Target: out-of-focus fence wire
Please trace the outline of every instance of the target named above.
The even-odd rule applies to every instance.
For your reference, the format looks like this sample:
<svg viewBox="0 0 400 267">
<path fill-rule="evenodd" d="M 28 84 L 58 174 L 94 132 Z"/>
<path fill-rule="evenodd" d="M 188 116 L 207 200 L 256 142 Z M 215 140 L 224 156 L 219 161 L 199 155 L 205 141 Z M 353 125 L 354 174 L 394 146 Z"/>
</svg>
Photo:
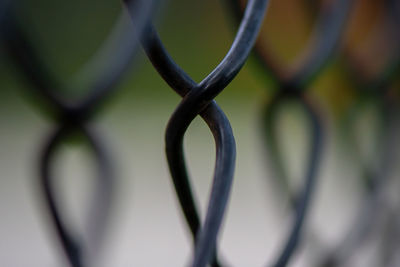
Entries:
<svg viewBox="0 0 400 267">
<path fill-rule="evenodd" d="M 29 27 L 18 19 L 16 11 L 24 2 L 0 0 L 0 40 L 6 53 L 38 99 L 37 108 L 53 119 L 53 129 L 43 143 L 42 151 L 38 151 L 38 183 L 42 187 L 43 198 L 57 237 L 69 265 L 75 267 L 96 266 L 101 250 L 103 235 L 109 219 L 116 179 L 113 168 L 113 161 L 98 130 L 91 124 L 98 111 L 118 88 L 118 84 L 130 68 L 140 44 L 160 76 L 182 99 L 171 116 L 166 129 L 165 140 L 167 161 L 177 197 L 193 239 L 193 256 L 189 266 L 197 267 L 225 265 L 219 257 L 217 242 L 230 197 L 236 158 L 236 145 L 230 121 L 215 99 L 235 78 L 253 50 L 258 67 L 276 89 L 262 111 L 262 125 L 264 142 L 270 164 L 274 170 L 270 176 L 279 184 L 279 193 L 288 197 L 293 221 L 283 244 L 276 244 L 280 248 L 274 260 L 266 259 L 269 266 L 281 267 L 291 265 L 295 254 L 304 243 L 312 243 L 311 249 L 315 256 L 311 266 L 345 266 L 361 247 L 372 240 L 371 235 L 380 235 L 382 240 L 378 261 L 384 266 L 399 266 L 400 260 L 396 249 L 400 248 L 400 234 L 398 203 L 393 203 L 387 190 L 396 180 L 395 166 L 398 161 L 397 142 L 399 124 L 398 75 L 400 64 L 400 4 L 398 0 L 366 1 L 374 9 L 383 11 L 362 42 L 363 49 L 349 41 L 346 31 L 356 17 L 356 12 L 364 4 L 362 0 L 300 1 L 314 25 L 305 47 L 290 64 L 285 64 L 271 44 L 258 36 L 269 32 L 261 30 L 271 0 L 226 0 L 227 14 L 234 17 L 238 29 L 230 48 L 218 65 L 201 82 L 196 82 L 170 57 L 153 24 L 153 13 L 162 1 L 124 0 L 123 6 L 130 19 L 130 26 L 121 14 L 110 34 L 93 58 L 87 62 L 72 82 L 58 79 L 40 47 L 35 46 Z M 327 138 L 324 113 L 325 106 L 309 93 L 316 79 L 321 76 L 330 63 L 340 64 L 355 95 L 353 103 L 346 109 L 340 122 L 345 140 L 364 191 L 363 202 L 353 222 L 337 244 L 325 244 L 311 226 L 309 230 L 311 238 L 302 238 L 317 187 Z M 86 229 L 75 229 L 67 223 L 67 214 L 55 186 L 54 162 L 62 144 L 75 135 L 81 136 L 92 152 L 97 164 L 98 179 L 94 182 Z M 213 178 L 206 213 L 203 220 L 193 191 L 186 164 L 183 143 L 186 131 L 198 115 L 205 121 L 214 137 L 216 156 Z M 278 130 L 279 116 L 287 104 L 299 106 L 305 117 L 304 124 L 309 139 L 306 156 L 303 160 L 304 172 L 297 175 L 302 178 L 300 189 L 292 187 L 287 158 L 280 147 L 282 135 Z M 356 129 L 358 121 L 369 107 L 377 114 L 378 125 L 374 127 L 374 155 L 366 155 L 359 135 L 364 133 Z M 380 49 L 388 50 L 381 66 L 376 67 L 362 50 L 373 49 L 370 55 Z M 64 93 L 73 90 L 78 86 L 83 93 L 79 98 Z"/>
<path fill-rule="evenodd" d="M 92 67 L 92 71 L 96 74 L 85 95 L 80 100 L 71 100 L 58 94 L 66 83 L 57 80 L 46 64 L 46 59 L 41 57 L 39 50 L 30 41 L 26 28 L 17 21 L 14 12 L 14 6 L 18 2 L 10 3 L 6 10 L 2 32 L 3 39 L 8 55 L 13 58 L 22 73 L 39 96 L 44 99 L 53 112 L 56 122 L 55 128 L 47 139 L 40 154 L 39 175 L 45 202 L 67 259 L 71 266 L 86 266 L 95 262 L 101 241 L 101 237 L 106 224 L 113 193 L 114 179 L 110 160 L 99 136 L 90 124 L 90 120 L 98 108 L 116 88 L 116 84 L 128 68 L 138 47 L 138 39 L 142 34 L 145 26 L 152 12 L 153 1 L 135 1 L 125 7 L 134 13 L 134 29 L 125 27 L 125 31 L 121 34 L 121 23 L 117 22 L 114 32 L 110 35 L 110 39 L 105 42 L 107 46 L 103 48 L 88 66 Z M 83 135 L 91 148 L 98 163 L 98 178 L 93 195 L 90 212 L 87 219 L 87 245 L 82 242 L 82 237 L 76 237 L 67 225 L 64 210 L 60 204 L 59 194 L 55 192 L 53 162 L 58 150 L 68 137 L 77 133 Z"/>
</svg>

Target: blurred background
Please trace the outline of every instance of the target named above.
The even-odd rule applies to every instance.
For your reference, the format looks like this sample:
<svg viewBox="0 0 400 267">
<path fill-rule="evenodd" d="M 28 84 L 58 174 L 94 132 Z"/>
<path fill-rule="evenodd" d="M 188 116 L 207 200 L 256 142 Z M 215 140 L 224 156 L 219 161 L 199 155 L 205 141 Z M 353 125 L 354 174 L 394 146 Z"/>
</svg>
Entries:
<svg viewBox="0 0 400 267">
<path fill-rule="evenodd" d="M 378 173 L 385 169 L 385 183 L 373 212 L 365 220 L 373 222 L 368 234 L 341 266 L 400 266 L 398 251 L 400 245 L 399 182 L 398 138 L 391 138 L 388 146 L 384 141 L 398 134 L 398 114 L 399 86 L 397 57 L 400 50 L 396 38 L 398 27 L 386 25 L 387 12 L 382 1 L 358 0 L 351 11 L 337 52 L 306 91 L 323 121 L 324 139 L 316 186 L 299 248 L 291 262 L 290 266 L 314 266 L 323 256 L 340 246 L 352 228 L 358 229 L 359 215 L 374 191 L 368 189 L 367 172 Z M 93 122 L 106 146 L 117 174 L 117 192 L 101 255 L 100 266 L 185 266 L 190 261 L 192 248 L 191 238 L 177 201 L 168 170 L 164 148 L 164 131 L 169 118 L 181 99 L 160 78 L 141 49 L 131 69 L 118 85 L 119 89 L 102 109 Z M 287 192 L 279 186 L 265 140 L 262 124 L 263 111 L 278 90 L 267 71 L 258 64 L 253 54 L 235 80 L 215 99 L 230 120 L 237 143 L 237 163 L 232 193 L 219 240 L 222 261 L 228 266 L 263 266 L 274 262 L 290 230 L 293 214 Z M 31 88 L 0 44 L 0 266 L 63 266 L 63 255 L 46 212 L 38 184 L 39 152 L 55 124 L 52 116 L 31 93 Z M 59 79 L 68 81 L 103 42 L 122 10 L 121 1 L 61 1 L 37 0 L 20 2 L 17 6 L 18 18 L 29 34 L 35 46 Z M 236 28 L 232 15 L 225 2 L 208 0 L 198 1 L 170 0 L 164 2 L 159 9 L 156 24 L 165 45 L 178 64 L 197 81 L 201 81 L 222 59 L 230 47 Z M 91 188 L 96 175 L 94 159 L 81 140 L 72 140 L 64 144 L 55 161 L 56 185 L 71 226 L 83 235 Z M 271 0 L 260 40 L 268 44 L 280 60 L 288 65 L 305 47 L 313 29 L 319 1 Z M 293 191 L 301 187 L 310 141 L 307 117 L 297 103 L 288 102 L 278 115 L 277 131 L 284 164 Z M 193 185 L 204 216 L 214 166 L 215 150 L 212 135 L 203 121 L 198 117 L 191 125 L 185 137 L 185 152 Z M 372 84 L 370 77 L 382 76 L 387 73 L 384 93 L 363 89 Z M 387 103 L 392 106 L 390 127 L 383 126 Z M 76 90 L 66 94 L 79 95 L 86 93 Z M 385 66 L 394 59 L 393 65 Z"/>
</svg>

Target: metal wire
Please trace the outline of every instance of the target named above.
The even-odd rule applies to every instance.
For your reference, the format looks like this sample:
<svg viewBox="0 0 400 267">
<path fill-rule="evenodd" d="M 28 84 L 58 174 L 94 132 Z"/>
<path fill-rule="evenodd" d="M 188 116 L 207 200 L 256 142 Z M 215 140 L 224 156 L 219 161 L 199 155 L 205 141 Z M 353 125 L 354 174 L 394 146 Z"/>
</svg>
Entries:
<svg viewBox="0 0 400 267">
<path fill-rule="evenodd" d="M 232 182 L 235 162 L 235 143 L 229 121 L 213 100 L 234 78 L 246 60 L 259 31 L 267 5 L 268 1 L 264 0 L 250 0 L 248 4 L 236 36 L 228 53 L 221 62 L 207 77 L 197 84 L 173 61 L 164 48 L 153 27 L 149 25 L 142 43 L 149 58 L 162 77 L 183 99 L 172 116 L 168 124 L 165 137 L 167 158 L 171 174 L 181 206 L 192 233 L 195 244 L 194 258 L 191 266 L 201 267 L 206 266 L 213 254 L 213 266 L 219 266 L 215 250 L 217 237 L 227 203 Z M 216 159 L 213 183 L 205 220 L 204 226 L 200 228 L 200 221 L 185 165 L 183 149 L 183 141 L 184 135 L 191 122 L 200 113 L 214 135 L 216 150 Z"/>
<path fill-rule="evenodd" d="M 154 2 L 150 1 L 133 1 L 125 7 L 131 11 L 134 22 L 134 27 L 125 27 L 122 35 L 114 35 L 121 29 L 121 23 L 117 23 L 116 28 L 107 43 L 112 45 L 103 49 L 93 60 L 96 64 L 90 63 L 92 73 L 97 74 L 88 89 L 86 94 L 79 100 L 73 102 L 58 94 L 56 89 L 61 88 L 65 83 L 57 81 L 46 65 L 45 61 L 36 50 L 11 9 L 8 10 L 3 34 L 7 51 L 38 95 L 43 98 L 56 114 L 57 119 L 55 129 L 47 139 L 47 143 L 40 158 L 40 182 L 49 214 L 69 264 L 74 267 L 90 266 L 94 262 L 101 243 L 101 237 L 105 227 L 111 203 L 115 180 L 113 176 L 111 164 L 100 139 L 89 124 L 94 113 L 116 88 L 116 84 L 127 70 L 138 47 L 138 40 L 152 11 Z M 91 148 L 98 162 L 98 171 L 99 175 L 91 204 L 91 210 L 87 219 L 88 223 L 89 240 L 88 244 L 84 244 L 74 236 L 66 224 L 66 219 L 61 206 L 57 203 L 59 194 L 55 193 L 54 182 L 55 178 L 52 169 L 52 163 L 61 145 L 69 136 L 76 132 L 83 134 Z M 88 72 L 87 67 L 83 72 Z"/>
<path fill-rule="evenodd" d="M 353 85 L 359 95 L 355 104 L 349 110 L 345 117 L 345 131 L 350 132 L 346 135 L 349 140 L 346 145 L 349 147 L 355 146 L 356 142 L 353 129 L 359 116 L 361 116 L 363 111 L 363 106 L 374 105 L 377 109 L 379 120 L 379 125 L 378 129 L 381 133 L 376 141 L 379 154 L 377 164 L 373 164 L 365 160 L 363 155 L 359 152 L 354 157 L 355 161 L 359 160 L 362 181 L 366 188 L 364 201 L 355 217 L 354 221 L 350 226 L 334 249 L 324 255 L 317 266 L 340 266 L 349 260 L 366 241 L 369 235 L 377 225 L 378 215 L 383 213 L 378 211 L 385 200 L 385 185 L 387 184 L 395 166 L 395 152 L 392 144 L 396 142 L 396 125 L 398 119 L 396 113 L 396 105 L 388 93 L 391 88 L 391 85 L 398 72 L 399 58 L 399 45 L 397 47 L 379 72 L 379 73 L 373 76 L 364 72 L 365 67 L 357 63 L 356 56 L 347 51 L 346 56 L 343 61 L 350 66 Z M 393 6 L 395 1 L 385 1 L 385 23 L 393 24 L 396 18 Z M 392 37 L 396 39 L 399 37 L 395 33 Z"/>
<path fill-rule="evenodd" d="M 103 237 L 110 214 L 116 181 L 112 160 L 101 136 L 92 122 L 98 111 L 116 91 L 118 83 L 131 67 L 140 43 L 144 49 L 150 61 L 163 79 L 182 99 L 171 116 L 165 132 L 165 146 L 170 173 L 181 208 L 193 238 L 194 250 L 190 267 L 222 266 L 218 253 L 217 240 L 226 211 L 233 181 L 236 157 L 236 145 L 230 122 L 214 99 L 231 83 L 243 66 L 254 46 L 256 58 L 267 76 L 273 79 L 277 92 L 264 108 L 262 116 L 266 146 L 276 172 L 275 177 L 282 185 L 282 194 L 289 195 L 293 216 L 293 221 L 280 250 L 270 265 L 276 267 L 288 266 L 299 247 L 302 232 L 312 201 L 325 146 L 325 128 L 320 104 L 308 94 L 309 88 L 335 55 L 353 5 L 353 0 L 338 0 L 323 2 L 319 5 L 313 0 L 306 1 L 316 17 L 314 29 L 306 47 L 291 64 L 284 65 L 270 48 L 270 44 L 257 40 L 269 2 L 268 0 L 248 0 L 243 11 L 239 0 L 226 1 L 236 19 L 238 29 L 229 51 L 214 70 L 197 84 L 169 55 L 152 24 L 152 17 L 159 1 L 133 0 L 123 0 L 124 8 L 129 14 L 132 23 L 127 25 L 121 14 L 110 34 L 94 57 L 88 61 L 71 81 L 61 81 L 57 79 L 42 52 L 34 43 L 29 27 L 18 20 L 16 13 L 19 2 L 0 0 L 0 39 L 8 55 L 41 102 L 36 108 L 49 110 L 53 119 L 53 128 L 45 139 L 39 159 L 39 180 L 45 205 L 62 249 L 70 266 L 74 267 L 97 266 Z M 382 136 L 376 141 L 382 152 L 378 156 L 378 168 L 374 169 L 360 152 L 353 160 L 359 165 L 366 192 L 360 212 L 340 243 L 319 257 L 316 266 L 342 266 L 358 250 L 376 225 L 377 210 L 386 200 L 384 187 L 388 182 L 396 162 L 394 145 L 397 136 L 398 112 L 397 103 L 390 95 L 394 82 L 398 77 L 400 62 L 400 50 L 398 45 L 392 55 L 379 73 L 374 76 L 364 72 L 366 66 L 360 66 L 357 54 L 350 51 L 343 53 L 343 63 L 358 97 L 358 101 L 345 115 L 347 124 L 345 128 L 348 133 L 355 131 L 353 127 L 363 110 L 360 106 L 370 102 L 378 108 Z M 90 149 L 97 164 L 97 178 L 94 184 L 85 230 L 78 231 L 67 224 L 68 218 L 55 186 L 54 161 L 66 140 L 78 133 Z M 206 122 L 214 138 L 216 150 L 216 157 L 211 191 L 203 224 L 194 195 L 184 156 L 183 141 L 187 129 L 198 115 Z M 298 104 L 306 116 L 305 126 L 310 142 L 300 189 L 291 186 L 285 165 L 285 158 L 279 146 L 281 135 L 276 130 L 279 114 L 287 101 Z M 387 222 L 391 227 L 380 255 L 383 266 L 390 266 L 395 260 L 396 240 L 389 238 L 391 233 L 398 235 L 398 231 L 392 229 L 398 225 L 399 214 L 392 212 Z M 395 0 L 385 0 L 385 23 L 396 29 L 393 37 L 399 46 L 400 4 Z M 84 93 L 77 99 L 59 92 L 69 92 L 73 88 L 81 88 Z M 75 231 L 87 237 L 87 241 L 75 235 Z M 354 144 L 353 138 L 350 133 L 347 138 Z"/>
<path fill-rule="evenodd" d="M 298 102 L 304 109 L 306 115 L 309 119 L 310 123 L 310 147 L 303 187 L 299 194 L 291 195 L 291 200 L 294 207 L 295 215 L 292 227 L 284 245 L 273 265 L 277 267 L 287 265 L 295 251 L 299 241 L 301 230 L 309 205 L 316 179 L 317 169 L 321 159 L 323 132 L 320 119 L 317 114 L 318 114 L 304 94 L 316 75 L 321 71 L 333 54 L 339 41 L 342 30 L 351 6 L 351 1 L 344 0 L 331 1 L 330 6 L 323 6 L 317 20 L 315 29 L 308 46 L 303 53 L 291 66 L 285 67 L 273 56 L 272 52 L 259 42 L 255 46 L 255 52 L 258 60 L 275 81 L 279 90 L 271 102 L 267 105 L 264 115 L 265 134 L 267 138 L 268 149 L 274 162 L 278 177 L 284 184 L 289 185 L 288 177 L 285 174 L 281 155 L 277 146 L 278 140 L 274 128 L 277 115 L 277 111 L 287 98 L 292 99 Z M 234 12 L 238 18 L 241 13 L 240 2 L 235 0 L 228 1 Z"/>
</svg>

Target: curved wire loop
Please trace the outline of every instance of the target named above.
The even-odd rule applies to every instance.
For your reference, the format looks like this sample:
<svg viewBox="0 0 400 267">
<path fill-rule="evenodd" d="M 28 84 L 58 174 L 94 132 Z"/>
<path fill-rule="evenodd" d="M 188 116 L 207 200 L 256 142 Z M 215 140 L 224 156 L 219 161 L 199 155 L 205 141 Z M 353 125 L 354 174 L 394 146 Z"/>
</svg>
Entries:
<svg viewBox="0 0 400 267">
<path fill-rule="evenodd" d="M 88 245 L 85 248 L 81 238 L 74 236 L 66 224 L 66 220 L 57 197 L 58 195 L 54 188 L 54 176 L 52 170 L 53 161 L 60 147 L 67 137 L 75 132 L 77 126 L 69 126 L 65 125 L 57 128 L 49 137 L 42 153 L 40 165 L 40 180 L 44 194 L 44 198 L 49 209 L 51 218 L 55 226 L 57 235 L 61 241 L 61 244 L 71 266 L 87 266 L 99 250 L 102 242 L 102 235 L 106 226 L 108 214 L 109 214 L 114 183 L 110 162 L 100 140 L 98 139 L 93 130 L 85 126 L 79 129 L 81 134 L 83 134 L 91 148 L 97 161 L 99 175 L 91 204 L 92 206 L 88 215 L 87 220 Z"/>
<path fill-rule="evenodd" d="M 275 175 L 279 183 L 280 190 L 288 196 L 290 205 L 293 207 L 297 206 L 299 201 L 298 197 L 302 195 L 292 188 L 291 189 L 290 180 L 284 164 L 284 158 L 279 147 L 280 135 L 276 130 L 277 129 L 276 125 L 278 122 L 279 113 L 286 101 L 291 101 L 300 106 L 307 118 L 309 127 L 305 127 L 310 129 L 310 145 L 307 158 L 305 165 L 309 173 L 314 173 L 316 167 L 313 165 L 319 165 L 318 161 L 322 158 L 322 147 L 316 147 L 321 145 L 323 137 L 322 120 L 316 108 L 308 97 L 302 93 L 301 95 L 285 94 L 285 91 L 280 91 L 277 96 L 274 97 L 270 103 L 264 107 L 264 111 L 262 115 L 262 120 L 263 129 L 267 149 L 268 157 L 273 166 Z M 315 173 L 313 176 L 303 180 L 308 182 L 314 180 Z"/>
<path fill-rule="evenodd" d="M 115 86 L 130 67 L 134 55 L 137 49 L 137 39 L 141 34 L 143 30 L 145 22 L 153 8 L 153 1 L 135 0 L 128 7 L 135 15 L 134 28 L 123 23 L 121 15 L 108 38 L 92 59 L 77 74 L 75 80 L 81 80 L 83 76 L 90 76 L 85 79 L 92 79 L 86 89 L 87 93 L 77 100 L 72 100 L 59 94 L 55 89 L 68 88 L 67 83 L 56 80 L 52 72 L 31 42 L 28 35 L 23 27 L 16 18 L 12 8 L 8 14 L 6 20 L 6 26 L 3 30 L 3 34 L 6 48 L 12 58 L 36 91 L 47 103 L 52 109 L 54 113 L 58 113 L 61 117 L 67 113 L 71 113 L 75 117 L 80 114 L 86 114 L 79 120 L 88 120 L 98 108 L 115 90 Z"/>
<path fill-rule="evenodd" d="M 219 191 L 223 189 L 229 189 L 234 170 L 235 156 L 235 143 L 231 127 L 229 121 L 223 112 L 214 100 L 199 114 L 207 124 L 213 134 L 216 144 L 217 149 L 216 166 L 220 171 L 215 171 L 214 176 L 223 177 L 227 177 L 226 184 Z M 149 26 L 142 42 L 145 50 L 151 61 L 159 72 L 176 92 L 183 97 L 193 88 L 195 88 L 197 84 L 176 65 L 169 56 L 157 35 L 153 27 Z M 191 188 L 184 160 L 182 147 L 180 151 L 179 159 L 168 157 L 173 182 L 184 214 L 193 237 L 193 241 L 196 242 L 200 227 L 200 219 L 195 200 Z M 212 261 L 212 266 L 221 266 L 215 251 Z"/>
<path fill-rule="evenodd" d="M 340 242 L 324 256 L 320 258 L 316 265 L 321 267 L 328 266 L 340 266 L 347 262 L 365 242 L 372 230 L 377 224 L 377 220 L 381 217 L 377 213 L 382 214 L 382 206 L 385 202 L 385 185 L 388 184 L 390 176 L 396 163 L 395 158 L 394 144 L 397 137 L 396 125 L 398 119 L 396 113 L 397 111 L 396 104 L 389 93 L 394 80 L 399 73 L 400 55 L 399 51 L 400 47 L 399 36 L 399 32 L 391 36 L 397 43 L 397 47 L 379 72 L 376 75 L 365 73 L 365 66 L 358 64 L 357 56 L 353 54 L 347 49 L 346 56 L 343 60 L 351 70 L 351 81 L 359 96 L 354 104 L 348 111 L 345 117 L 347 118 L 344 122 L 345 136 L 348 141 L 345 145 L 355 151 L 353 159 L 357 161 L 361 171 L 360 177 L 365 187 L 365 195 L 364 200 L 350 227 L 346 230 Z M 377 111 L 380 133 L 377 137 L 376 146 L 378 150 L 377 156 L 378 164 L 372 164 L 366 160 L 359 148 L 355 147 L 357 143 L 355 139 L 357 138 L 354 134 L 354 126 L 357 120 L 362 114 L 363 108 L 367 105 L 374 105 Z M 400 12 L 396 14 L 395 1 L 388 0 L 384 3 L 385 13 L 384 22 L 387 27 L 392 27 L 394 31 L 399 24 L 396 20 Z"/>
<path fill-rule="evenodd" d="M 288 88 L 284 90 L 304 91 L 310 84 L 316 76 L 328 62 L 337 49 L 344 26 L 352 6 L 354 0 L 337 0 L 333 1 L 328 1 L 322 6 L 318 15 L 312 35 L 309 38 L 308 44 L 302 54 L 298 55 L 294 62 L 288 66 L 284 66 L 269 48 L 269 45 L 259 41 L 256 42 L 254 52 L 258 61 L 267 71 L 273 80 L 275 80 L 279 87 Z M 240 18 L 242 12 L 240 4 L 240 0 L 226 0 L 236 18 Z"/>
<path fill-rule="evenodd" d="M 211 259 L 212 266 L 219 266 L 216 250 L 217 237 L 225 211 L 229 195 L 233 177 L 235 161 L 235 143 L 229 121 L 213 99 L 227 86 L 240 70 L 246 60 L 256 38 L 267 7 L 268 0 L 250 0 L 231 48 L 219 65 L 205 78 L 199 83 L 194 82 L 171 58 L 163 46 L 153 26 L 149 25 L 142 40 L 142 44 L 151 62 L 170 87 L 184 98 L 176 109 L 169 121 L 165 134 L 167 159 L 174 184 L 182 209 L 191 231 L 195 245 L 194 255 L 191 266 L 196 267 L 206 266 Z M 200 218 L 189 180 L 184 159 L 183 144 L 184 135 L 191 122 L 199 113 L 209 127 L 215 139 L 216 151 L 216 159 L 213 182 L 204 225 L 200 227 Z M 124 1 L 129 4 L 129 0 Z"/>
<path fill-rule="evenodd" d="M 394 106 L 386 101 L 377 100 L 381 103 L 376 103 L 376 99 L 364 99 L 364 103 L 359 102 L 349 111 L 350 115 L 345 127 L 349 131 L 354 131 L 354 125 L 357 119 L 362 113 L 361 105 L 376 105 L 377 111 L 379 117 L 381 130 L 376 144 L 378 164 L 372 164 L 366 160 L 359 150 L 354 147 L 356 143 L 356 136 L 349 133 L 345 136 L 349 139 L 347 143 L 355 152 L 356 156 L 352 157 L 358 164 L 361 171 L 360 179 L 361 178 L 365 189 L 364 194 L 364 199 L 349 226 L 345 231 L 339 242 L 336 244 L 318 259 L 315 266 L 326 267 L 343 266 L 353 256 L 357 253 L 357 250 L 371 240 L 371 235 L 378 224 L 378 221 L 382 216 L 385 211 L 381 208 L 386 203 L 385 187 L 388 183 L 391 174 L 395 165 L 395 150 L 393 146 L 397 137 L 397 133 L 395 125 L 398 119 L 396 118 Z M 319 241 L 318 246 L 323 245 Z"/>
<path fill-rule="evenodd" d="M 275 97 L 270 104 L 266 106 L 265 114 L 263 114 L 264 122 L 264 131 L 266 135 L 266 140 L 269 154 L 281 182 L 285 184 L 283 189 L 288 192 L 289 198 L 294 211 L 293 225 L 284 244 L 283 248 L 272 266 L 286 266 L 289 262 L 298 245 L 303 224 L 308 211 L 317 176 L 318 167 L 320 164 L 322 156 L 323 134 L 322 122 L 315 108 L 305 95 L 295 96 L 291 94 L 284 94 L 284 90 L 282 93 Z M 310 131 L 310 145 L 307 158 L 305 172 L 303 178 L 304 183 L 301 189 L 295 193 L 291 192 L 288 176 L 283 165 L 283 158 L 280 150 L 278 146 L 279 134 L 275 130 L 279 111 L 285 100 L 293 100 L 300 104 L 307 118 Z"/>
<path fill-rule="evenodd" d="M 40 183 L 51 219 L 55 227 L 56 232 L 69 264 L 74 267 L 90 266 L 96 260 L 105 228 L 112 198 L 113 189 L 115 181 L 110 161 L 100 139 L 92 128 L 88 124 L 101 104 L 116 90 L 116 84 L 127 71 L 138 47 L 138 41 L 152 12 L 154 1 L 137 0 L 127 5 L 133 17 L 134 27 L 128 27 L 119 20 L 104 45 L 95 56 L 78 75 L 78 77 L 87 76 L 91 80 L 86 94 L 77 100 L 67 99 L 56 90 L 69 87 L 66 83 L 58 81 L 47 67 L 46 62 L 35 49 L 23 27 L 16 18 L 13 7 L 8 10 L 5 18 L 6 24 L 1 30 L 6 50 L 27 80 L 31 83 L 37 95 L 43 99 L 56 115 L 56 130 L 49 136 L 40 160 Z M 85 244 L 73 235 L 72 230 L 67 226 L 65 217 L 53 184 L 55 179 L 52 169 L 53 160 L 61 145 L 69 136 L 76 132 L 81 133 L 87 141 L 97 161 L 98 175 L 87 221 L 88 242 Z"/>
<path fill-rule="evenodd" d="M 49 213 L 64 252 L 71 266 L 82 267 L 91 265 L 97 256 L 109 213 L 115 180 L 110 159 L 101 139 L 93 128 L 88 125 L 98 109 L 116 89 L 116 84 L 128 69 L 136 51 L 140 40 L 151 62 L 168 85 L 183 98 L 171 117 L 166 130 L 166 151 L 168 163 L 177 195 L 195 244 L 194 255 L 190 266 L 203 267 L 209 263 L 213 266 L 220 266 L 216 246 L 218 235 L 227 204 L 233 179 L 236 155 L 234 138 L 229 121 L 214 99 L 237 75 L 255 43 L 257 57 L 280 89 L 266 109 L 264 115 L 267 144 L 277 170 L 276 176 L 285 184 L 285 189 L 290 196 L 294 212 L 293 226 L 273 266 L 282 267 L 288 264 L 298 245 L 302 227 L 309 208 L 320 162 L 323 143 L 323 130 L 321 120 L 312 102 L 306 97 L 306 90 L 334 53 L 353 0 L 335 0 L 323 5 L 318 15 L 315 29 L 308 46 L 292 65 L 285 66 L 261 43 L 256 40 L 269 0 L 248 0 L 243 16 L 238 0 L 228 1 L 236 14 L 240 25 L 230 50 L 216 68 L 198 84 L 177 65 L 169 55 L 151 23 L 151 16 L 155 1 L 137 0 L 124 0 L 126 8 L 133 20 L 134 29 L 121 22 L 117 23 L 109 38 L 99 52 L 77 76 L 77 80 L 70 84 L 57 80 L 30 40 L 29 36 L 14 14 L 15 2 L 0 0 L 0 36 L 6 50 L 25 77 L 33 86 L 35 92 L 51 109 L 56 119 L 56 127 L 47 139 L 40 160 L 40 182 Z M 396 135 L 393 129 L 396 106 L 387 94 L 400 66 L 400 49 L 397 49 L 381 72 L 373 77 L 363 73 L 363 68 L 357 65 L 356 55 L 349 54 L 348 63 L 356 86 L 360 95 L 370 94 L 378 104 L 384 135 L 379 145 L 383 150 L 378 170 L 372 169 L 362 156 L 357 157 L 363 167 L 368 187 L 365 204 L 356 219 L 355 228 L 350 230 L 341 244 L 320 261 L 318 266 L 338 266 L 354 253 L 371 227 L 377 206 L 384 197 L 383 186 L 393 165 L 393 145 Z M 86 244 L 74 235 L 69 227 L 54 185 L 53 162 L 63 143 L 68 137 L 77 132 L 84 136 L 97 161 L 98 173 L 87 225 L 88 240 Z M 279 136 L 274 130 L 278 112 L 283 102 L 292 98 L 301 105 L 309 121 L 311 142 L 303 186 L 299 192 L 291 189 L 277 142 Z M 212 132 L 216 148 L 216 159 L 212 187 L 206 215 L 202 225 L 185 164 L 183 146 L 184 134 L 197 114 L 201 116 Z M 81 98 L 65 100 L 59 89 L 79 85 L 89 90 Z M 400 3 L 395 0 L 386 0 L 389 17 L 398 28 L 400 24 Z M 353 125 L 361 110 L 355 107 L 348 112 L 353 114 L 347 122 Z M 88 86 L 80 84 L 82 78 L 90 81 Z M 399 35 L 394 36 L 400 41 Z"/>
<path fill-rule="evenodd" d="M 283 66 L 268 48 L 268 46 L 260 42 L 255 43 L 255 52 L 257 59 L 275 82 L 279 91 L 273 98 L 263 115 L 264 127 L 268 150 L 276 171 L 276 177 L 284 186 L 286 192 L 289 196 L 295 213 L 293 225 L 282 250 L 272 266 L 286 266 L 296 249 L 304 220 L 306 216 L 316 179 L 318 165 L 321 159 L 323 132 L 321 121 L 309 99 L 306 102 L 305 91 L 334 54 L 338 45 L 345 22 L 352 6 L 352 1 L 344 0 L 335 0 L 323 5 L 318 16 L 313 33 L 309 40 L 308 46 L 291 66 Z M 311 142 L 303 186 L 300 192 L 291 192 L 288 179 L 283 167 L 283 159 L 276 144 L 278 137 L 273 129 L 279 107 L 284 100 L 290 98 L 296 100 L 303 108 L 310 122 Z M 239 0 L 227 0 L 228 3 L 237 19 L 242 13 Z"/>
</svg>

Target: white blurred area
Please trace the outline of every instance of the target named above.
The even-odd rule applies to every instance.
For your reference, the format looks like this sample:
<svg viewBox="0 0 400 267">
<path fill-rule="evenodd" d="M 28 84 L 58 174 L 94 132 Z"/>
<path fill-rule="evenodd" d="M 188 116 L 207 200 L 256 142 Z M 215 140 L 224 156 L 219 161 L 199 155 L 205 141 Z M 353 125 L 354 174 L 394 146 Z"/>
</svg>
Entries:
<svg viewBox="0 0 400 267">
<path fill-rule="evenodd" d="M 121 98 L 110 106 L 96 121 L 95 126 L 105 140 L 117 172 L 117 189 L 111 223 L 107 231 L 99 266 L 127 267 L 132 266 L 185 266 L 190 262 L 192 246 L 189 233 L 178 205 L 168 171 L 164 150 L 164 131 L 168 118 L 178 101 L 177 96 L 174 101 L 154 102 L 144 98 L 132 104 L 132 100 Z M 244 99 L 229 98 L 229 88 L 219 99 L 232 125 L 237 143 L 237 165 L 233 188 L 218 247 L 224 263 L 228 266 L 263 266 L 273 263 L 281 248 L 291 226 L 291 219 L 287 199 L 279 193 L 273 182 L 272 173 L 265 157 L 259 123 L 261 105 L 259 92 L 251 89 Z M 14 105 L 1 108 L 0 152 L 0 266 L 22 266 L 61 267 L 65 261 L 43 205 L 38 186 L 38 157 L 41 146 L 52 126 L 15 93 L 11 101 Z M 291 262 L 290 266 L 310 266 L 314 256 L 337 244 L 354 218 L 361 201 L 362 191 L 357 171 L 344 161 L 332 126 L 327 123 L 322 163 L 319 169 L 318 181 L 309 216 L 306 220 L 303 243 Z M 60 193 L 67 207 L 68 219 L 77 231 L 82 232 L 88 192 L 95 174 L 90 156 L 78 145 L 71 145 L 62 150 L 55 165 L 59 174 L 56 178 Z M 204 215 L 215 156 L 212 135 L 200 119 L 196 119 L 187 133 L 185 145 L 192 181 Z M 294 184 L 300 185 L 304 154 L 307 145 L 306 132 L 296 112 L 284 112 L 281 128 L 287 164 Z M 373 258 L 375 241 L 365 245 L 350 262 L 348 266 L 377 266 Z M 312 236 L 317 237 L 320 246 L 313 245 Z"/>
</svg>

